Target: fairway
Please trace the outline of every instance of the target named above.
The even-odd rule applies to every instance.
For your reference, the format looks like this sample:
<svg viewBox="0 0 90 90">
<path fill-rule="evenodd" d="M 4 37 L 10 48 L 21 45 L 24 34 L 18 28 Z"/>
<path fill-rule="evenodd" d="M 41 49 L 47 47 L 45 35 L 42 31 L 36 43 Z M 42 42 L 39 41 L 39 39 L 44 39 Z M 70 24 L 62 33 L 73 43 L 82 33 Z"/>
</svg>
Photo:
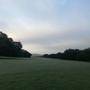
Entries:
<svg viewBox="0 0 90 90">
<path fill-rule="evenodd" d="M 34 57 L 30 58 L 3 58 L 5 59 L 1 58 L 0 61 L 0 90 L 90 90 L 90 63 L 86 62 L 84 62 L 70 61 L 66 60 L 50 59 L 37 57 Z"/>
</svg>

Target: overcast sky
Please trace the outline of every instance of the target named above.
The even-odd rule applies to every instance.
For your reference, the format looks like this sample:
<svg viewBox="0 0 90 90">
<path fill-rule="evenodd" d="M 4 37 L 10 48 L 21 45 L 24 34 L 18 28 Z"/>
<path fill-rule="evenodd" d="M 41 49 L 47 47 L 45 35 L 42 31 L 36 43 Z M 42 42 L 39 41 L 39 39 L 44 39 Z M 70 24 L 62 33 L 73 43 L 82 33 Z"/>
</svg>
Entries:
<svg viewBox="0 0 90 90">
<path fill-rule="evenodd" d="M 27 50 L 32 53 L 37 53 L 41 54 L 48 53 L 53 53 L 62 52 L 67 49 L 71 48 L 74 49 L 78 48 L 79 49 L 84 49 L 90 47 L 90 0 L 0 0 L 0 31 L 7 34 L 9 38 L 10 37 L 13 38 L 14 41 L 21 41 L 22 45 L 23 43 L 23 48 Z"/>
</svg>

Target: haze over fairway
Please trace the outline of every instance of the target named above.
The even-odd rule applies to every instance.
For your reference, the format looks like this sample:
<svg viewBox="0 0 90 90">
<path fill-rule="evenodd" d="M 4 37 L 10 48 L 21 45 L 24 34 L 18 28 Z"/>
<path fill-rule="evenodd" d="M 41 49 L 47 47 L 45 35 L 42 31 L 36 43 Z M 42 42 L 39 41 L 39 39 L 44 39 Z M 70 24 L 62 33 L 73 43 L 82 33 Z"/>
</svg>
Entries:
<svg viewBox="0 0 90 90">
<path fill-rule="evenodd" d="M 8 34 L 8 36 L 13 38 L 13 39 L 17 41 L 21 41 L 23 45 L 23 47 L 32 53 L 39 53 L 41 54 L 46 53 L 61 52 L 67 49 L 68 48 L 73 48 L 83 49 L 89 47 L 90 43 L 90 11 L 90 0 L 0 0 L 0 31 L 1 31 Z"/>
</svg>

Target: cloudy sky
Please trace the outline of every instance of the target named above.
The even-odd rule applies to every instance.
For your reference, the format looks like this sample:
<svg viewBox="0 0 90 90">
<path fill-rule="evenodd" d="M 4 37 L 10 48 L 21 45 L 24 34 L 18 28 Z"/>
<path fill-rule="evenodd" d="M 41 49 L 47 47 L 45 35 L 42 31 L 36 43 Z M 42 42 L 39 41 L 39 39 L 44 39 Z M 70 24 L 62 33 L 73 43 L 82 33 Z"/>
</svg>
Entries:
<svg viewBox="0 0 90 90">
<path fill-rule="evenodd" d="M 23 48 L 27 50 L 32 53 L 37 53 L 41 54 L 48 53 L 53 53 L 62 52 L 67 49 L 71 48 L 75 49 L 77 49 L 75 48 L 82 49 L 90 47 L 90 0 L 0 0 L 0 31 L 7 34 L 9 36 L 7 37 L 12 37 L 14 41 L 21 41 L 22 45 L 23 43 Z"/>
</svg>

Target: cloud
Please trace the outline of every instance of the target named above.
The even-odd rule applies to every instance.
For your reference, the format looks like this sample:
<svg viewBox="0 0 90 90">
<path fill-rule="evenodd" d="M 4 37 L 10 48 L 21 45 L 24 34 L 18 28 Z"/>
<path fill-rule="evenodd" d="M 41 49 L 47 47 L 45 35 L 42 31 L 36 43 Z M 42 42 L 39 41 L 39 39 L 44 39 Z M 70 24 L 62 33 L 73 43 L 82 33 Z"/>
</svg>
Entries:
<svg viewBox="0 0 90 90">
<path fill-rule="evenodd" d="M 84 48 L 89 46 L 87 45 L 90 45 L 89 41 L 90 35 L 89 36 L 90 30 L 90 21 L 88 17 L 87 12 L 85 14 L 82 8 L 84 6 L 79 6 L 82 4 L 80 4 L 81 2 L 74 1 L 70 2 L 69 0 L 12 0 L 0 0 L 0 16 L 1 14 L 0 21 L 0 30 L 5 33 L 7 33 L 7 35 L 17 41 L 21 41 L 25 49 L 26 49 L 33 53 L 49 53 L 63 51 L 68 48 Z M 77 2 L 77 6 L 76 4 Z"/>
<path fill-rule="evenodd" d="M 68 41 L 63 41 L 55 43 L 51 43 L 53 44 L 48 43 L 44 45 L 39 43 L 34 43 L 30 42 L 29 44 L 24 44 L 24 47 L 22 48 L 25 48 L 31 52 L 34 53 L 38 53 L 42 54 L 49 53 L 47 54 L 53 53 L 62 52 L 66 50 L 67 49 L 79 49 L 77 48 L 82 49 L 83 49 L 87 47 L 89 47 L 90 43 L 86 41 L 83 42 L 82 40 L 74 40 L 76 41 L 70 40 L 66 40 Z"/>
<path fill-rule="evenodd" d="M 29 43 L 31 44 L 24 44 L 23 47 L 24 48 L 30 52 L 33 53 L 37 53 L 42 54 L 47 53 L 45 52 L 51 53 L 51 50 L 44 46 L 39 44 Z"/>
</svg>

